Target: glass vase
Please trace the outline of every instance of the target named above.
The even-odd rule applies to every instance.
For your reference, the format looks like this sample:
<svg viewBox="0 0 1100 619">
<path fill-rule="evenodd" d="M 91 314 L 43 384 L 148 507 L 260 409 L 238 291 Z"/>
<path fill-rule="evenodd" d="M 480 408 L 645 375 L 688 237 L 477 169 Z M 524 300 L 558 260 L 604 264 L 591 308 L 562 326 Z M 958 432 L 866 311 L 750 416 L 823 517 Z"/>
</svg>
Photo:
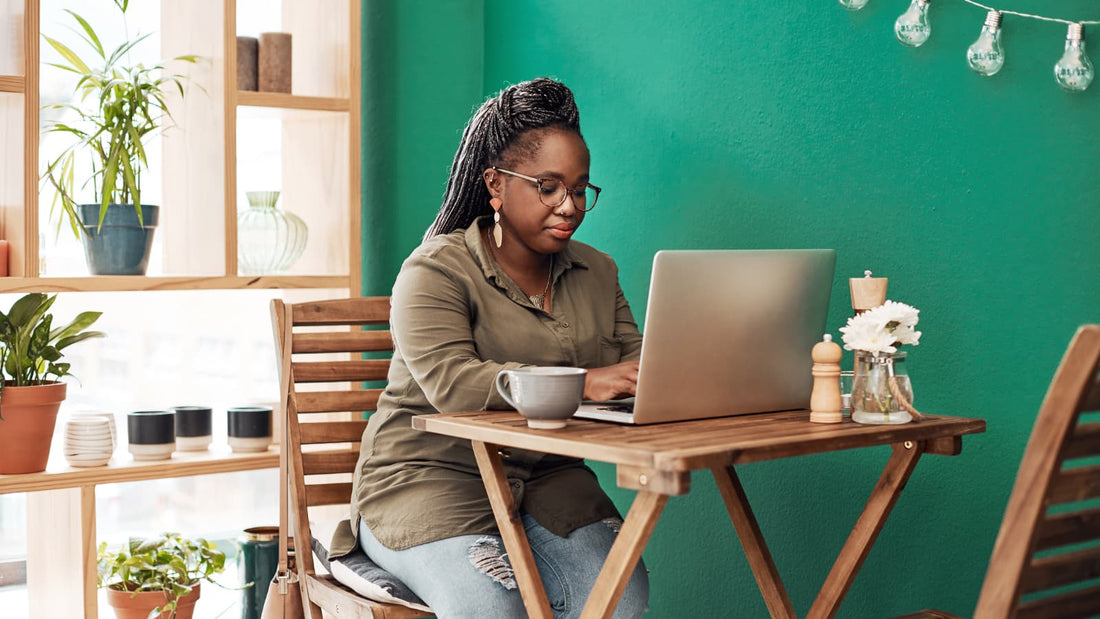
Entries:
<svg viewBox="0 0 1100 619">
<path fill-rule="evenodd" d="M 913 399 L 913 394 L 905 363 L 906 352 L 881 353 L 877 356 L 867 352 L 856 351 L 854 375 L 851 398 L 852 412 L 852 420 L 859 423 L 890 425 L 908 423 L 913 418 L 898 399 L 899 394 L 911 407 Z M 891 381 L 896 385 L 897 394 L 891 388 Z"/>
<path fill-rule="evenodd" d="M 238 214 L 238 272 L 243 275 L 280 274 L 287 270 L 301 255 L 305 248 L 309 232 L 304 221 L 294 214 L 276 207 L 280 191 L 254 191 L 245 193 L 250 207 Z"/>
</svg>

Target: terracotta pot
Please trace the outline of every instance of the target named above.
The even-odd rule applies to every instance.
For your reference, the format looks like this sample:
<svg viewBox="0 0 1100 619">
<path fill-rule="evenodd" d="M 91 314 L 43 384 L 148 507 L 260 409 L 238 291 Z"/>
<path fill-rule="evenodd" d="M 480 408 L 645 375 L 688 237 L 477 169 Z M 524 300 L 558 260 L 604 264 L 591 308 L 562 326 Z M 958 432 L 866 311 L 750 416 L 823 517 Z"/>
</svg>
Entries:
<svg viewBox="0 0 1100 619">
<path fill-rule="evenodd" d="M 61 403 L 66 397 L 66 383 L 55 382 L 48 384 L 18 387 L 5 386 L 0 393 L 0 474 L 15 474 L 39 472 L 45 470 L 48 459 L 58 411 Z"/>
<path fill-rule="evenodd" d="M 160 607 L 168 601 L 165 591 L 150 591 L 134 593 L 107 587 L 107 599 L 118 619 L 146 619 L 154 608 Z M 168 613 L 162 613 L 156 616 L 157 619 L 192 619 L 195 605 L 201 594 L 201 585 L 196 582 L 190 594 L 179 598 L 175 615 Z"/>
</svg>

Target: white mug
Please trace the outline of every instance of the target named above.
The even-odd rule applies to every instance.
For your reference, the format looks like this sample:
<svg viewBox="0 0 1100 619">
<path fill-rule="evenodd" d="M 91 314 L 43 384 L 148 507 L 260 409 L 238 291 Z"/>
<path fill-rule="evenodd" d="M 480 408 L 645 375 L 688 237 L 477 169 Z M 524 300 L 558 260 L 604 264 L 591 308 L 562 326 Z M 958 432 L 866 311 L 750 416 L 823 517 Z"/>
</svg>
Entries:
<svg viewBox="0 0 1100 619">
<path fill-rule="evenodd" d="M 495 382 L 498 393 L 526 419 L 531 428 L 551 429 L 565 427 L 567 421 L 578 409 L 582 400 L 587 370 L 573 367 L 539 367 L 535 366 L 499 371 Z"/>
</svg>

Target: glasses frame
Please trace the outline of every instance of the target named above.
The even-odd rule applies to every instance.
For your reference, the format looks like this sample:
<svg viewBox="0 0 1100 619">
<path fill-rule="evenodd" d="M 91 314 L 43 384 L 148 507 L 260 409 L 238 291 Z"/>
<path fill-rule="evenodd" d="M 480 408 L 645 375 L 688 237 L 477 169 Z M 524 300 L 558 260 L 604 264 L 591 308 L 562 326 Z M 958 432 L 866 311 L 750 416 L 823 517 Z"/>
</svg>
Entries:
<svg viewBox="0 0 1100 619">
<path fill-rule="evenodd" d="M 587 198 L 584 199 L 585 207 L 578 206 L 577 193 L 577 189 L 567 187 L 564 182 L 556 178 L 541 178 L 533 177 L 492 165 L 491 170 L 517 177 L 526 180 L 535 184 L 538 190 L 540 203 L 548 208 L 555 209 L 562 205 L 570 195 L 573 197 L 573 207 L 577 210 L 583 212 L 589 212 L 595 207 L 602 189 L 588 182 L 584 182 L 584 187 L 594 189 L 595 195 L 590 205 L 588 203 Z M 558 204 L 551 205 L 545 202 L 542 190 L 543 183 L 552 181 L 559 184 L 566 190 Z"/>
</svg>

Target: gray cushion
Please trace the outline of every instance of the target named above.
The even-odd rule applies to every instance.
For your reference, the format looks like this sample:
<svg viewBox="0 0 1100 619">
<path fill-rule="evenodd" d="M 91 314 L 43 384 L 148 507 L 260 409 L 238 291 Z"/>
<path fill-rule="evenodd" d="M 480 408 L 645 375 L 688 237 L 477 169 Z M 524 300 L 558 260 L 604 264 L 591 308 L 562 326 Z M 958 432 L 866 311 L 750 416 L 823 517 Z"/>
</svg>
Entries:
<svg viewBox="0 0 1100 619">
<path fill-rule="evenodd" d="M 363 597 L 379 602 L 402 605 L 425 612 L 431 612 L 427 605 L 399 579 L 373 562 L 360 547 L 356 547 L 352 552 L 344 556 L 329 560 L 328 541 L 339 523 L 311 523 L 312 547 L 315 555 L 323 567 L 339 582 L 350 588 Z"/>
</svg>

